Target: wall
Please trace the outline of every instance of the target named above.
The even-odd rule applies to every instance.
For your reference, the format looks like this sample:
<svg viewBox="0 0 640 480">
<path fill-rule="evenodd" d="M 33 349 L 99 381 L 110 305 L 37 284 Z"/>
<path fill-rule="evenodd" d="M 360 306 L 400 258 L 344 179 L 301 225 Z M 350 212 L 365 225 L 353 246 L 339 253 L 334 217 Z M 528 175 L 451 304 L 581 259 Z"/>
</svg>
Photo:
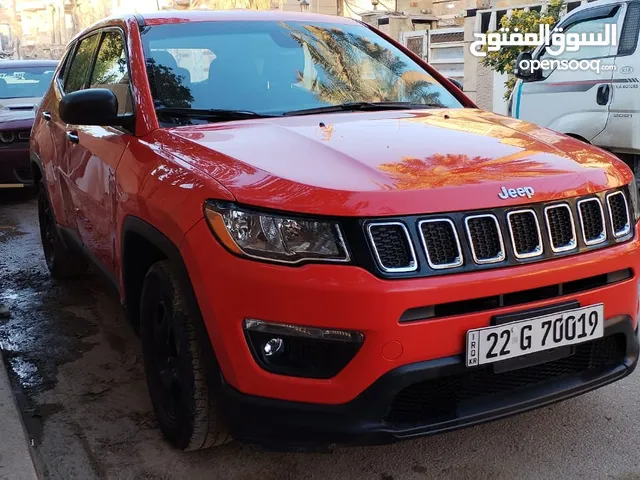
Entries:
<svg viewBox="0 0 640 480">
<path fill-rule="evenodd" d="M 338 0 L 306 0 L 310 3 L 308 11 L 310 13 L 316 13 L 328 15 L 337 15 L 338 9 Z M 285 11 L 301 11 L 299 0 L 281 0 L 281 9 Z"/>
<path fill-rule="evenodd" d="M 504 85 L 508 78 L 508 74 L 503 74 L 493 73 L 492 77 L 493 83 L 491 104 L 490 105 L 490 110 L 498 114 L 507 115 L 507 106 L 508 108 L 507 100 L 504 99 L 504 94 L 506 90 Z"/>
<path fill-rule="evenodd" d="M 474 34 L 480 31 L 480 18 L 475 10 L 471 10 L 465 18 L 464 25 L 464 92 L 482 109 L 492 111 L 501 110 L 503 109 L 500 103 L 495 100 L 502 97 L 504 93 L 503 80 L 501 83 L 502 76 L 482 64 L 481 59 L 471 54 L 470 45 L 475 39 Z M 495 17 L 489 26 L 489 30 L 495 29 Z M 506 106 L 504 110 L 506 113 Z"/>
<path fill-rule="evenodd" d="M 506 103 L 503 98 L 505 90 L 504 83 L 506 76 L 497 73 L 482 64 L 482 59 L 471 54 L 470 45 L 476 38 L 473 33 L 484 33 L 497 29 L 498 22 L 497 15 L 497 10 L 492 8 L 488 10 L 478 10 L 474 9 L 468 10 L 464 22 L 464 91 L 480 108 L 498 113 L 506 114 Z M 497 3 L 506 2 L 501 0 Z"/>
<path fill-rule="evenodd" d="M 193 0 L 189 1 L 179 0 L 17 0 L 15 16 L 12 8 L 0 8 L 0 35 L 10 26 L 13 40 L 10 46 L 5 47 L 3 38 L 3 45 L 13 58 L 61 58 L 68 41 L 85 28 L 105 17 L 116 14 L 157 11 L 158 7 L 162 9 L 193 8 L 215 8 L 220 9 L 256 7 L 262 9 L 277 8 L 285 2 L 288 10 L 300 10 L 298 0 Z M 336 0 L 317 0 L 316 7 L 320 5 L 323 13 L 336 14 Z M 11 0 L 1 5 L 11 5 Z"/>
</svg>

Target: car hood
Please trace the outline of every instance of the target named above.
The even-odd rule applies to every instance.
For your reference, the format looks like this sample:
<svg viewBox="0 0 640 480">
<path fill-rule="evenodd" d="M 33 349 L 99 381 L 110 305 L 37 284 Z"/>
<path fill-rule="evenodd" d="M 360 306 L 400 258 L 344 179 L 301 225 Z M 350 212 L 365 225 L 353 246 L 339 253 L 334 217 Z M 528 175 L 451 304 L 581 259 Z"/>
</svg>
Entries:
<svg viewBox="0 0 640 480">
<path fill-rule="evenodd" d="M 242 203 L 270 208 L 325 215 L 393 215 L 468 210 L 552 200 L 599 191 L 629 183 L 633 177 L 630 170 L 612 155 L 582 142 L 529 123 L 475 109 L 425 110 L 343 113 L 232 122 L 158 130 L 161 144 L 172 145 L 171 152 L 221 183 Z M 502 189 L 513 189 L 514 195 L 501 198 Z"/>
<path fill-rule="evenodd" d="M 1 99 L 0 97 L 0 122 L 12 120 L 33 119 L 35 115 L 35 111 L 40 100 L 40 98 L 17 98 Z"/>
</svg>

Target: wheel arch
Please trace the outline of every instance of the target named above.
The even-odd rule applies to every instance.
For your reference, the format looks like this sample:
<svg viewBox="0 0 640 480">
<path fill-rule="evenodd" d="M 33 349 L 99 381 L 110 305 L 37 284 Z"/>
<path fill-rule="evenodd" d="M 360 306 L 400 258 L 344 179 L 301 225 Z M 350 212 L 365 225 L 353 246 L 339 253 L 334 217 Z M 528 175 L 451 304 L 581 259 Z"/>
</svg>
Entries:
<svg viewBox="0 0 640 480">
<path fill-rule="evenodd" d="M 121 249 L 122 283 L 125 308 L 135 327 L 139 320 L 139 298 L 144 277 L 153 263 L 163 259 L 169 259 L 179 272 L 182 281 L 191 286 L 185 264 L 178 248 L 170 239 L 154 226 L 138 217 L 128 215 L 123 221 L 122 228 Z"/>
<path fill-rule="evenodd" d="M 39 157 L 32 149 L 30 152 L 30 168 L 33 176 L 34 184 L 37 185 L 39 181 L 45 177 L 43 168 Z"/>
<path fill-rule="evenodd" d="M 198 332 L 198 337 L 205 359 L 205 363 L 209 374 L 208 378 L 217 386 L 221 379 L 220 369 L 199 306 L 186 265 L 176 244 L 154 226 L 136 216 L 127 216 L 124 220 L 122 226 L 122 245 L 121 254 L 123 298 L 125 310 L 136 331 L 138 331 L 140 316 L 140 297 L 145 276 L 149 269 L 155 262 L 165 259 L 169 260 L 174 268 L 183 286 L 187 304 Z"/>
<path fill-rule="evenodd" d="M 565 135 L 581 141 L 588 144 L 591 144 L 591 142 L 582 136 L 574 133 L 565 133 Z"/>
</svg>

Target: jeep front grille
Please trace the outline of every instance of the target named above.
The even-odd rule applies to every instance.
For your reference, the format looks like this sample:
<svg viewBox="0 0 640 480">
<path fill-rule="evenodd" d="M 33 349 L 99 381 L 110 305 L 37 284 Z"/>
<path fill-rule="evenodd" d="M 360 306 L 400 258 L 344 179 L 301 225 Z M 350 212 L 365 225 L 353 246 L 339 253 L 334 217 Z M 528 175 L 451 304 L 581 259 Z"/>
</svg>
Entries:
<svg viewBox="0 0 640 480">
<path fill-rule="evenodd" d="M 625 195 L 622 192 L 618 191 L 607 195 L 607 201 L 610 217 L 612 231 L 615 237 L 620 237 L 629 233 L 631 227 L 628 212 L 629 210 Z"/>
<path fill-rule="evenodd" d="M 417 266 L 415 255 L 408 231 L 405 225 L 399 222 L 388 222 L 382 223 L 370 224 L 368 228 L 369 232 L 369 236 L 372 242 L 376 258 L 381 268 L 386 272 L 406 272 L 415 270 Z"/>
<path fill-rule="evenodd" d="M 380 220 L 369 220 L 365 222 L 368 239 L 378 269 L 387 274 L 415 272 L 413 276 L 420 276 L 520 264 L 522 262 L 534 262 L 612 245 L 633 238 L 632 218 L 629 209 L 628 193 L 626 189 L 617 189 L 613 191 L 559 201 L 479 211 L 415 216 Z"/>
<path fill-rule="evenodd" d="M 586 245 L 592 245 L 601 243 L 606 240 L 606 232 L 604 216 L 601 204 L 599 198 L 589 198 L 578 201 L 579 216 L 583 233 L 583 239 Z"/>
<path fill-rule="evenodd" d="M 501 262 L 505 257 L 504 246 L 500 227 L 496 217 L 490 214 L 469 216 L 465 220 L 467 233 L 474 261 L 479 264 Z"/>
<path fill-rule="evenodd" d="M 577 244 L 575 229 L 575 225 L 570 205 L 562 203 L 545 207 L 545 219 L 549 234 L 549 240 L 551 245 L 551 249 L 556 253 L 568 251 L 576 248 Z"/>
<path fill-rule="evenodd" d="M 462 265 L 462 253 L 459 238 L 454 223 L 449 219 L 433 219 L 419 222 L 419 230 L 429 266 L 434 269 L 442 269 L 453 268 Z"/>
<path fill-rule="evenodd" d="M 518 210 L 507 213 L 507 217 L 512 245 L 515 256 L 520 259 L 525 258 L 529 258 L 541 255 L 543 252 L 543 247 L 542 238 L 538 221 L 535 211 L 528 209 L 523 210 Z"/>
</svg>

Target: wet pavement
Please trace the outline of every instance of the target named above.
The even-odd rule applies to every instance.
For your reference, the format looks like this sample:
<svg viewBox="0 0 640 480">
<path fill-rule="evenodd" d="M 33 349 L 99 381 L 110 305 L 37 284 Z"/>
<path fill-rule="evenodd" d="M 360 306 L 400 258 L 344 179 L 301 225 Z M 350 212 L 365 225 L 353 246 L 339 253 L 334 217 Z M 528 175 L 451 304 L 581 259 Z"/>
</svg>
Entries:
<svg viewBox="0 0 640 480">
<path fill-rule="evenodd" d="M 0 195 L 0 300 L 10 308 L 11 318 L 0 320 L 0 343 L 20 408 L 46 478 L 200 479 L 205 478 L 262 479 L 354 479 L 483 478 L 502 479 L 525 478 L 597 478 L 640 479 L 640 371 L 622 381 L 586 395 L 538 411 L 462 431 L 381 447 L 340 449 L 332 454 L 297 454 L 261 453 L 233 444 L 202 452 L 183 453 L 171 449 L 162 439 L 153 416 L 144 381 L 139 343 L 120 306 L 115 291 L 98 277 L 89 276 L 63 284 L 50 278 L 41 252 L 35 199 L 14 193 Z"/>
</svg>

